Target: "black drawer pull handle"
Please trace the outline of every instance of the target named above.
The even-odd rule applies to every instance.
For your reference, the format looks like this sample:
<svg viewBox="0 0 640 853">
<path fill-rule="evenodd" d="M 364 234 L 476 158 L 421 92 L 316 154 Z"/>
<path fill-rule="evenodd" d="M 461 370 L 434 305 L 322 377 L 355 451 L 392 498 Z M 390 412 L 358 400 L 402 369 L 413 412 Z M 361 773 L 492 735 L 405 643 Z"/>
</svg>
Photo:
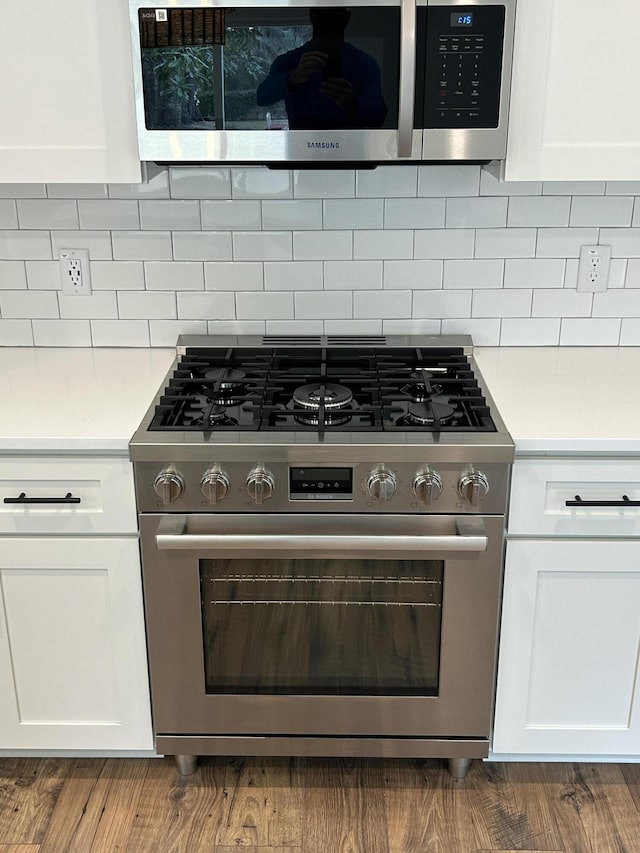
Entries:
<svg viewBox="0 0 640 853">
<path fill-rule="evenodd" d="M 65 496 L 60 498 L 34 497 L 27 497 L 23 491 L 19 496 L 13 498 L 7 497 L 4 498 L 4 504 L 77 504 L 81 503 L 81 498 L 77 497 L 73 497 L 71 492 L 68 492 Z"/>
<path fill-rule="evenodd" d="M 622 500 L 614 501 L 586 501 L 581 498 L 580 495 L 576 495 L 575 500 L 571 501 L 567 500 L 564 504 L 568 507 L 640 507 L 640 501 L 632 500 L 631 501 L 627 495 L 622 495 Z"/>
</svg>

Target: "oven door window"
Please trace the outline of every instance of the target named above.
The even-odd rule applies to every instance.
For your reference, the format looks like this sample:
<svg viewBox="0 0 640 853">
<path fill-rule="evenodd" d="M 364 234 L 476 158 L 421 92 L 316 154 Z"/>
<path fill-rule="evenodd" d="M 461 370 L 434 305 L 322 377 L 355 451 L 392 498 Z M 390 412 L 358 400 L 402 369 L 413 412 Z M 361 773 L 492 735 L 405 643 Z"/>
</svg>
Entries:
<svg viewBox="0 0 640 853">
<path fill-rule="evenodd" d="M 443 561 L 328 560 L 235 560 L 200 560 L 200 570 L 206 693 L 213 694 L 399 695 L 432 696 L 438 693 L 442 607 Z"/>
<path fill-rule="evenodd" d="M 150 130 L 256 130 L 382 128 L 398 128 L 398 101 L 400 22 L 400 6 L 360 6 L 352 8 L 199 8 L 139 9 L 139 24 L 146 128 Z"/>
</svg>

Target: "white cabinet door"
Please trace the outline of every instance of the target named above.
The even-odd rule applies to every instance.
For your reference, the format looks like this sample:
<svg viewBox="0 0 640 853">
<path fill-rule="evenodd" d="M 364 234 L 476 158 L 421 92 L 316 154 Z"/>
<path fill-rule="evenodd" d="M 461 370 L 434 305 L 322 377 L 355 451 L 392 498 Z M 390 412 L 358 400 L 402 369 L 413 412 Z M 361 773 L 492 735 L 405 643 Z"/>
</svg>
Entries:
<svg viewBox="0 0 640 853">
<path fill-rule="evenodd" d="M 640 5 L 637 0 L 611 0 L 605 4 L 594 0 L 518 0 L 508 143 L 504 174 L 505 180 L 640 180 L 640 111 L 637 107 L 638 49 L 640 42 Z"/>
<path fill-rule="evenodd" d="M 2 46 L 0 60 L 0 182 L 140 182 L 141 176 L 135 128 L 134 97 L 127 6 L 125 0 L 31 0 L 27 3 L 2 3 Z"/>
<path fill-rule="evenodd" d="M 152 750 L 152 740 L 138 542 L 133 538 L 31 538 L 0 537 L 0 749 Z"/>
<path fill-rule="evenodd" d="M 637 540 L 522 540 L 508 541 L 493 750 L 497 754 L 600 755 L 640 755 L 640 554 Z"/>
</svg>

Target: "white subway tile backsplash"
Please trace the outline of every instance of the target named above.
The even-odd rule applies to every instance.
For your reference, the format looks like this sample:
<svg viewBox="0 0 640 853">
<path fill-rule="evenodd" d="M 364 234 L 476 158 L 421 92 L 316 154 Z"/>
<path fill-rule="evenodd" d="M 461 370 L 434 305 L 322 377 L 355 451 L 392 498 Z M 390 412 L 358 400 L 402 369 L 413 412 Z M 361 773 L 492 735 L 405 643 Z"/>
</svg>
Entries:
<svg viewBox="0 0 640 853">
<path fill-rule="evenodd" d="M 567 226 L 569 222 L 571 198 L 563 196 L 522 196 L 509 199 L 509 204 L 507 224 L 510 227 L 552 227 Z"/>
<path fill-rule="evenodd" d="M 27 285 L 25 262 L 21 260 L 0 260 L 0 289 L 13 290 L 26 289 Z"/>
<path fill-rule="evenodd" d="M 92 286 L 94 290 L 111 290 L 115 291 L 126 290 L 144 290 L 145 286 L 143 261 L 91 261 L 90 265 Z"/>
<path fill-rule="evenodd" d="M 559 181 L 543 183 L 543 195 L 561 195 L 572 196 L 603 195 L 605 191 L 605 182 Z"/>
<path fill-rule="evenodd" d="M 231 180 L 229 168 L 211 168 L 203 169 L 197 166 L 173 168 L 169 169 L 169 181 L 171 197 L 177 199 L 215 199 L 231 197 Z"/>
<path fill-rule="evenodd" d="M 112 231 L 113 257 L 117 260 L 172 260 L 171 232 L 140 232 Z"/>
<path fill-rule="evenodd" d="M 333 291 L 331 292 L 299 292 L 295 294 L 295 317 L 303 319 L 348 319 L 353 317 L 353 294 L 349 291 Z"/>
<path fill-rule="evenodd" d="M 293 198 L 293 182 L 291 172 L 286 170 L 270 170 L 264 167 L 249 167 L 245 168 L 231 168 L 232 198 L 253 198 L 258 199 Z"/>
<path fill-rule="evenodd" d="M 619 318 L 640 317 L 640 290 L 628 289 L 621 289 L 598 293 L 593 294 L 593 304 L 592 317 L 612 317 Z"/>
<path fill-rule="evenodd" d="M 74 319 L 33 319 L 32 324 L 34 342 L 35 346 L 54 347 L 92 347 L 90 321 L 83 319 L 78 320 Z"/>
<path fill-rule="evenodd" d="M 17 260 L 40 259 L 52 259 L 52 243 L 49 231 L 27 231 L 5 230 L 0 232 L 0 259 Z"/>
<path fill-rule="evenodd" d="M 18 228 L 18 221 L 16 203 L 14 199 L 8 199 L 4 200 L 0 199 L 0 229 L 9 229 Z"/>
<path fill-rule="evenodd" d="M 538 290 L 534 292 L 531 314 L 532 317 L 587 317 L 591 315 L 593 293 L 578 292 L 568 288 L 549 290 Z"/>
<path fill-rule="evenodd" d="M 558 258 L 579 257 L 581 245 L 598 243 L 598 230 L 589 228 L 539 228 L 538 233 L 536 252 L 536 257 L 554 257 Z"/>
<path fill-rule="evenodd" d="M 482 346 L 498 346 L 500 341 L 501 321 L 498 317 L 493 319 L 443 319 L 441 326 L 442 334 L 450 335 L 463 334 L 471 335 L 475 345 Z"/>
<path fill-rule="evenodd" d="M 472 291 L 438 290 L 413 292 L 413 318 L 424 319 L 466 318 L 471 316 Z"/>
<path fill-rule="evenodd" d="M 640 319 L 632 318 L 630 319 L 622 318 L 619 346 L 640 346 Z"/>
<path fill-rule="evenodd" d="M 443 268 L 444 262 L 440 260 L 386 260 L 383 264 L 383 285 L 385 289 L 409 289 L 414 290 L 442 288 L 443 280 Z"/>
<path fill-rule="evenodd" d="M 468 198 L 449 198 L 446 202 L 446 228 L 489 228 L 504 227 L 507 223 L 507 211 L 508 199 L 500 197 L 490 197 Z"/>
<path fill-rule="evenodd" d="M 444 260 L 444 269 L 443 288 L 450 288 L 472 289 L 477 288 L 501 288 L 503 284 L 504 261 L 495 259 L 472 259 L 470 260 Z"/>
<path fill-rule="evenodd" d="M 631 226 L 634 198 L 626 196 L 583 197 L 575 196 L 572 200 L 569 224 L 573 227 L 578 227 Z"/>
<path fill-rule="evenodd" d="M 67 295 L 58 292 L 59 314 L 62 319 L 114 319 L 118 317 L 116 292 L 100 291 L 87 296 Z"/>
<path fill-rule="evenodd" d="M 0 290 L 0 315 L 5 319 L 59 318 L 59 312 L 56 292 L 42 291 L 32 291 L 26 290 L 10 291 Z"/>
<path fill-rule="evenodd" d="M 560 344 L 568 346 L 617 346 L 619 342 L 621 323 L 621 319 L 572 319 L 566 318 L 561 320 Z"/>
<path fill-rule="evenodd" d="M 293 257 L 297 260 L 340 260 L 351 259 L 353 254 L 353 233 L 349 231 L 308 231 L 306 232 L 293 232 Z"/>
<path fill-rule="evenodd" d="M 32 229 L 36 230 L 43 229 L 57 230 L 79 228 L 77 201 L 70 199 L 20 199 L 16 202 L 19 224 L 21 229 Z"/>
<path fill-rule="evenodd" d="M 614 181 L 606 183 L 606 195 L 625 195 L 640 196 L 640 181 Z"/>
<path fill-rule="evenodd" d="M 636 227 L 640 226 L 640 197 L 635 198 L 634 211 L 632 222 L 632 226 Z"/>
<path fill-rule="evenodd" d="M 435 229 L 431 230 L 416 230 L 414 237 L 414 259 L 439 259 L 472 258 L 474 253 L 475 233 L 472 229 Z"/>
<path fill-rule="evenodd" d="M 531 317 L 532 290 L 516 289 L 506 290 L 501 288 L 488 290 L 476 290 L 473 294 L 471 315 L 478 318 Z"/>
<path fill-rule="evenodd" d="M 640 228 L 602 228 L 600 231 L 600 238 L 599 242 L 604 245 L 612 245 L 612 257 L 640 257 Z"/>
<path fill-rule="evenodd" d="M 629 288 L 640 288 L 640 259 L 629 259 L 627 263 L 627 270 L 625 286 Z M 0 281 L 2 274 L 0 268 Z"/>
<path fill-rule="evenodd" d="M 205 286 L 206 290 L 237 291 L 264 290 L 264 281 L 263 264 L 259 262 L 236 262 L 209 262 L 204 264 Z"/>
<path fill-rule="evenodd" d="M 480 176 L 480 195 L 485 196 L 515 196 L 524 195 L 529 196 L 540 195 L 542 192 L 542 182 L 508 182 L 502 181 L 487 167 L 481 169 Z"/>
<path fill-rule="evenodd" d="M 204 200 L 200 202 L 201 209 L 202 225 L 203 230 L 258 230 L 263 226 L 260 200 L 228 200 Z M 265 222 L 264 227 L 268 227 Z"/>
<path fill-rule="evenodd" d="M 378 318 L 399 319 L 412 318 L 412 291 L 408 290 L 396 291 L 354 291 L 353 296 L 353 315 L 355 319 L 374 319 Z"/>
<path fill-rule="evenodd" d="M 294 295 L 290 292 L 276 292 L 262 293 L 253 292 L 249 293 L 236 293 L 236 316 L 240 320 L 292 319 L 294 315 Z"/>
<path fill-rule="evenodd" d="M 91 320 L 90 324 L 93 347 L 147 347 L 151 345 L 149 331 L 149 322 L 145 320 Z M 176 337 L 171 344 L 175 345 Z"/>
<path fill-rule="evenodd" d="M 501 324 L 501 333 L 499 342 L 501 346 L 558 346 L 560 336 L 560 319 L 504 318 Z"/>
<path fill-rule="evenodd" d="M 174 260 L 195 261 L 229 261 L 233 258 L 232 239 L 231 232 L 175 232 L 172 236 L 173 254 Z"/>
<path fill-rule="evenodd" d="M 233 256 L 235 260 L 259 261 L 274 260 L 292 260 L 292 237 L 291 232 L 283 231 L 264 232 L 233 232 L 232 238 L 233 242 Z"/>
<path fill-rule="evenodd" d="M 5 346 L 33 346 L 33 339 L 32 324 L 30 320 L 24 319 L 0 319 L 0 345 Z"/>
<path fill-rule="evenodd" d="M 328 199 L 321 203 L 323 207 L 323 224 L 325 229 L 378 229 L 383 227 L 384 215 L 384 203 L 382 199 Z"/>
<path fill-rule="evenodd" d="M 135 184 L 110 184 L 108 187 L 108 193 L 110 198 L 119 199 L 134 199 L 169 198 L 170 194 L 169 189 L 169 178 L 168 171 L 166 170 L 158 173 L 145 183 Z"/>
<path fill-rule="evenodd" d="M 382 322 L 382 330 L 384 334 L 415 335 L 439 335 L 441 331 L 442 320 L 404 319 L 397 320 L 395 319 L 384 319 Z"/>
<path fill-rule="evenodd" d="M 336 198 L 353 198 L 355 194 L 355 172 L 348 170 L 332 170 L 328 169 L 315 171 L 311 170 L 294 170 L 293 175 L 293 193 L 296 198 L 313 198 L 317 199 Z"/>
<path fill-rule="evenodd" d="M 414 166 L 404 166 L 400 168 L 393 166 L 380 166 L 373 170 L 360 170 L 356 171 L 355 193 L 358 198 L 408 198 L 417 196 L 417 179 L 418 169 Z"/>
<path fill-rule="evenodd" d="M 382 320 L 368 320 L 328 319 L 324 321 L 324 331 L 327 334 L 340 335 L 377 335 L 382 333 Z"/>
<path fill-rule="evenodd" d="M 373 290 L 382 288 L 383 270 L 383 262 L 379 260 L 365 260 L 361 261 L 324 261 L 324 289 L 329 290 Z"/>
<path fill-rule="evenodd" d="M 231 292 L 206 291 L 201 293 L 177 293 L 177 318 L 198 320 L 207 319 L 236 319 L 235 294 Z"/>
<path fill-rule="evenodd" d="M 47 198 L 92 199 L 108 199 L 108 186 L 105 184 L 84 184 L 73 183 L 69 184 L 47 184 Z"/>
<path fill-rule="evenodd" d="M 418 196 L 438 196 L 442 197 L 465 196 L 479 196 L 480 176 L 480 168 L 476 166 L 467 166 L 445 165 L 443 166 L 419 166 L 418 171 Z"/>
<path fill-rule="evenodd" d="M 102 199 L 100 200 L 78 200 L 78 207 L 80 228 L 98 230 L 102 229 L 111 230 L 140 230 L 140 220 L 138 202 L 132 200 Z"/>
<path fill-rule="evenodd" d="M 25 261 L 28 288 L 32 290 L 57 290 L 61 289 L 61 280 L 60 265 L 59 261 Z"/>
<path fill-rule="evenodd" d="M 323 265 L 321 261 L 272 262 L 266 261 L 264 265 L 264 290 L 272 291 L 323 290 Z"/>
<path fill-rule="evenodd" d="M 20 183 L 0 183 L 0 198 L 9 198 L 13 199 L 26 198 L 46 198 L 47 194 L 46 185 L 37 183 L 28 183 L 24 184 Z"/>
<path fill-rule="evenodd" d="M 290 335 L 294 337 L 299 337 L 305 335 L 318 335 L 323 333 L 324 327 L 323 320 L 309 320 L 296 319 L 292 320 L 268 320 L 266 323 L 266 334 L 271 335 Z"/>
<path fill-rule="evenodd" d="M 61 249 L 86 249 L 89 253 L 90 260 L 109 260 L 113 259 L 112 242 L 112 233 L 108 231 L 51 231 L 51 241 L 53 252 L 53 258 L 58 259 Z"/>
<path fill-rule="evenodd" d="M 353 232 L 353 259 L 411 259 L 414 253 L 413 246 L 414 232 L 410 230 L 364 230 Z"/>
<path fill-rule="evenodd" d="M 546 288 L 563 287 L 565 283 L 565 261 L 561 259 L 516 259 L 505 259 L 504 282 L 504 288 Z"/>
<path fill-rule="evenodd" d="M 146 286 L 146 290 L 171 290 L 175 291 L 198 290 L 204 290 L 204 270 L 202 262 L 145 262 L 144 269 Z"/>
<path fill-rule="evenodd" d="M 200 203 L 194 200 L 174 200 L 170 201 L 150 200 L 143 200 L 138 203 L 140 211 L 140 225 L 143 230 L 156 231 L 193 231 L 201 228 Z"/>
<path fill-rule="evenodd" d="M 475 249 L 475 257 L 480 258 L 519 258 L 534 257 L 536 248 L 536 230 L 532 228 L 518 228 L 488 229 L 480 229 L 476 232 Z"/>
<path fill-rule="evenodd" d="M 384 227 L 390 229 L 402 228 L 406 229 L 443 228 L 445 224 L 445 214 L 446 200 L 439 198 L 386 198 L 384 202 Z"/>
<path fill-rule="evenodd" d="M 207 320 L 148 320 L 149 327 L 150 343 L 152 347 L 174 347 L 180 334 L 207 334 Z"/>
<path fill-rule="evenodd" d="M 263 229 L 268 230 L 315 230 L 322 229 L 323 212 L 321 199 L 308 200 L 302 199 L 287 200 L 283 199 L 262 201 L 262 213 Z"/>
<path fill-rule="evenodd" d="M 117 297 L 119 314 L 120 318 L 127 319 L 173 319 L 177 318 L 176 303 L 176 293 L 125 291 L 118 293 Z"/>
<path fill-rule="evenodd" d="M 264 320 L 209 320 L 207 323 L 207 330 L 209 334 L 226 335 L 235 334 L 239 335 L 243 334 L 250 335 L 262 335 L 265 333 L 266 323 Z"/>
</svg>

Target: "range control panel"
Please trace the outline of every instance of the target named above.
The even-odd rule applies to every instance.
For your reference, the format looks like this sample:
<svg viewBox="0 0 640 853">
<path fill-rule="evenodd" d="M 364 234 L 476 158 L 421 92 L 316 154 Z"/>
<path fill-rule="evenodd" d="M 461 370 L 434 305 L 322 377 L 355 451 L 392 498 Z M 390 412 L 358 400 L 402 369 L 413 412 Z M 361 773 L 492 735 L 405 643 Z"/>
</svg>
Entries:
<svg viewBox="0 0 640 853">
<path fill-rule="evenodd" d="M 429 6 L 427 14 L 427 53 L 425 95 L 426 128 L 493 128 L 498 127 L 505 27 L 505 7 L 501 5 L 477 6 Z"/>
</svg>

